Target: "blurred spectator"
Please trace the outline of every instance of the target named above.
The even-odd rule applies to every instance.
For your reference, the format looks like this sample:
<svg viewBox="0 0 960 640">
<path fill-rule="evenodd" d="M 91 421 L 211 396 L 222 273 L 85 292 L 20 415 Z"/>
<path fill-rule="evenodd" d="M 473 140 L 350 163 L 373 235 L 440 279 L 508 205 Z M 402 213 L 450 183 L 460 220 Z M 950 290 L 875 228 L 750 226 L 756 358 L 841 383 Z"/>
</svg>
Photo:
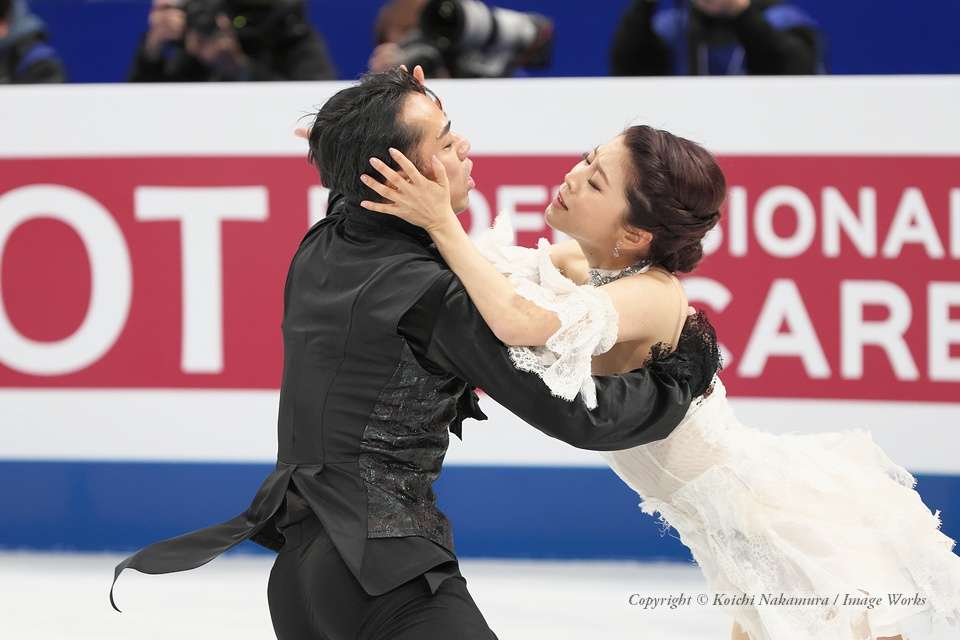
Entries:
<svg viewBox="0 0 960 640">
<path fill-rule="evenodd" d="M 66 71 L 57 53 L 47 42 L 46 26 L 43 21 L 31 12 L 25 0 L 0 0 L 0 84 L 15 83 L 60 83 L 66 81 Z"/>
<path fill-rule="evenodd" d="M 154 0 L 149 15 L 149 27 L 141 42 L 129 78 L 133 82 L 253 81 L 267 80 L 333 80 L 336 76 L 325 42 L 307 20 L 305 0 Z"/>
<path fill-rule="evenodd" d="M 430 77 L 476 78 L 481 77 L 509 77 L 524 69 L 542 69 L 549 66 L 552 56 L 554 25 L 552 20 L 540 14 L 515 11 L 493 6 L 482 0 L 392 0 L 381 8 L 375 26 L 375 48 L 368 62 L 371 71 L 384 71 L 403 64 L 410 68 L 420 64 Z"/>
<path fill-rule="evenodd" d="M 824 73 L 821 37 L 817 23 L 798 7 L 775 0 L 691 0 L 673 8 L 660 9 L 658 0 L 632 0 L 617 29 L 611 53 L 611 75 L 794 75 Z"/>
<path fill-rule="evenodd" d="M 374 72 L 382 72 L 395 67 L 402 63 L 399 43 L 405 41 L 410 35 L 418 30 L 420 13 L 428 0 L 390 0 L 379 11 L 374 28 L 375 48 L 369 60 L 369 69 Z"/>
</svg>

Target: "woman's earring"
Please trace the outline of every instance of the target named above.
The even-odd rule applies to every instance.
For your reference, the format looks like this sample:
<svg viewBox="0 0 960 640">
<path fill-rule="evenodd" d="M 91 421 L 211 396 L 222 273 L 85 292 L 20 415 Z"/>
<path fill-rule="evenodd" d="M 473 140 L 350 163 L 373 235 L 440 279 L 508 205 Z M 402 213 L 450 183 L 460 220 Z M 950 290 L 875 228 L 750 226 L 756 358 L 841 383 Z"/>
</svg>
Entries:
<svg viewBox="0 0 960 640">
<path fill-rule="evenodd" d="M 613 255 L 616 257 L 620 257 L 621 256 L 621 252 L 619 242 L 617 242 L 615 246 L 613 251 Z"/>
</svg>

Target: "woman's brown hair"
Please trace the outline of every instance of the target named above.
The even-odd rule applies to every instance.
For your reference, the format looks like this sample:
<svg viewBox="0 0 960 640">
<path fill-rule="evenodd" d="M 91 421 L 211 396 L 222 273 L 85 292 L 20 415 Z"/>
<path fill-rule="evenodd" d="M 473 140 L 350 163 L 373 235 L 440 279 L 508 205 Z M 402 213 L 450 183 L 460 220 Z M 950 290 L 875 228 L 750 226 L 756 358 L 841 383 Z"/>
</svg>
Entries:
<svg viewBox="0 0 960 640">
<path fill-rule="evenodd" d="M 629 127 L 624 133 L 624 141 L 631 159 L 632 179 L 625 190 L 628 203 L 627 223 L 653 234 L 648 256 L 652 263 L 671 272 L 691 272 L 703 257 L 702 240 L 706 233 L 717 224 L 726 192 L 726 181 L 723 173 L 712 154 L 697 143 L 645 125 Z"/>
</svg>

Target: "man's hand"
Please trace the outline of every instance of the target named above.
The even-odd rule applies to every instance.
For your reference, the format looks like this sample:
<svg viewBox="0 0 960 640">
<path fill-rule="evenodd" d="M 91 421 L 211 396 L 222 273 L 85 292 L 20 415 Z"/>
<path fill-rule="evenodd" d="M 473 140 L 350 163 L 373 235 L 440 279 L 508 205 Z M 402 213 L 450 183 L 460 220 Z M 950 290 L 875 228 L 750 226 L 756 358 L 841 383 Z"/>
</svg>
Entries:
<svg viewBox="0 0 960 640">
<path fill-rule="evenodd" d="M 182 3 L 177 0 L 154 0 L 148 17 L 148 32 L 144 44 L 147 56 L 154 59 L 159 58 L 160 50 L 166 43 L 179 40 L 183 37 L 185 25 L 185 13 L 180 7 Z"/>
<path fill-rule="evenodd" d="M 415 65 L 412 75 L 419 84 L 425 85 L 425 74 L 421 65 Z M 294 129 L 294 135 L 303 139 L 309 140 L 309 129 L 302 127 Z M 406 65 L 399 65 L 402 70 L 407 71 Z M 464 146 L 462 142 L 460 146 Z"/>
<path fill-rule="evenodd" d="M 750 0 L 693 0 L 693 5 L 702 12 L 708 15 L 717 16 L 735 17 L 739 15 L 750 6 Z"/>
<path fill-rule="evenodd" d="M 240 45 L 229 18 L 221 13 L 217 18 L 218 31 L 206 38 L 195 32 L 188 32 L 185 41 L 185 47 L 188 53 L 199 59 L 205 64 L 218 70 L 226 76 L 235 76 L 248 65 L 248 60 Z"/>
</svg>

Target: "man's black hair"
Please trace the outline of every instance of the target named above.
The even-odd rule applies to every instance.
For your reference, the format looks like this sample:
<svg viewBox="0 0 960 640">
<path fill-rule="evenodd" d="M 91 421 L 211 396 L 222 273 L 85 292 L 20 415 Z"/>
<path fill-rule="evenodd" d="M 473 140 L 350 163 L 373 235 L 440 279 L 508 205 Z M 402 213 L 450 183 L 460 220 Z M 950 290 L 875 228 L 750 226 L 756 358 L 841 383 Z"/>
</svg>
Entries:
<svg viewBox="0 0 960 640">
<path fill-rule="evenodd" d="M 308 161 L 317 168 L 324 186 L 345 196 L 348 201 L 355 203 L 365 200 L 380 201 L 380 197 L 359 180 L 362 173 L 381 178 L 368 162 L 371 157 L 377 157 L 393 168 L 399 168 L 387 151 L 391 147 L 398 149 L 420 167 L 415 151 L 423 132 L 404 123 L 401 118 L 404 102 L 410 94 L 429 92 L 409 73 L 398 68 L 385 72 L 368 74 L 362 77 L 359 84 L 339 91 L 326 102 L 315 115 L 314 123 L 310 131 Z"/>
<path fill-rule="evenodd" d="M 0 0 L 0 21 L 6 21 L 9 19 L 12 8 L 12 0 Z"/>
</svg>

